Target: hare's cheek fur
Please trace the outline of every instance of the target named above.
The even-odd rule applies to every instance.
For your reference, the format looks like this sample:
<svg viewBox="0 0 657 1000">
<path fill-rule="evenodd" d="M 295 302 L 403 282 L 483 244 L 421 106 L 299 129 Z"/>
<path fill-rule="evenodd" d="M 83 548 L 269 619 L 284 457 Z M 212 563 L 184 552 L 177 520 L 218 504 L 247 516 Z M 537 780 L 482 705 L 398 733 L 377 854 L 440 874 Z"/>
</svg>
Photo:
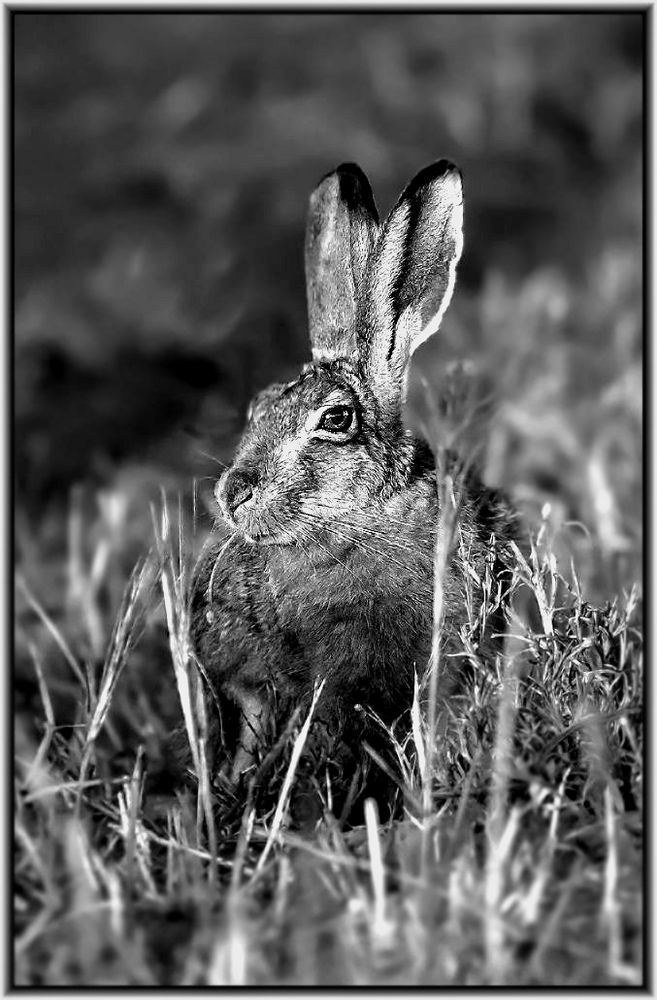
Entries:
<svg viewBox="0 0 657 1000">
<path fill-rule="evenodd" d="M 224 520 L 248 541 L 264 544 L 303 544 L 311 539 L 316 530 L 351 512 L 361 511 L 371 504 L 372 494 L 381 488 L 383 479 L 380 467 L 371 457 L 363 445 L 352 443 L 336 445 L 305 434 L 279 443 L 262 463 L 247 500 L 232 509 L 230 499 L 235 493 L 234 481 L 241 483 L 245 466 L 238 461 L 219 481 L 216 492 Z"/>
<path fill-rule="evenodd" d="M 380 490 L 382 483 L 381 469 L 373 462 L 364 446 L 354 443 L 338 447 L 328 442 L 314 441 L 309 444 L 305 462 L 307 473 L 305 484 L 300 502 L 300 520 L 311 526 L 323 526 L 329 529 L 333 522 L 348 523 L 350 513 L 363 510 L 371 505 L 373 498 Z"/>
<path fill-rule="evenodd" d="M 248 542 L 269 545 L 309 544 L 317 529 L 349 512 L 366 508 L 383 487 L 385 476 L 370 423 L 360 411 L 357 396 L 325 375 L 307 373 L 298 383 L 285 388 L 285 392 L 258 404 L 246 429 L 232 466 L 219 479 L 215 492 L 224 521 Z M 337 403 L 355 415 L 347 433 L 331 435 L 322 425 L 323 414 Z"/>
</svg>

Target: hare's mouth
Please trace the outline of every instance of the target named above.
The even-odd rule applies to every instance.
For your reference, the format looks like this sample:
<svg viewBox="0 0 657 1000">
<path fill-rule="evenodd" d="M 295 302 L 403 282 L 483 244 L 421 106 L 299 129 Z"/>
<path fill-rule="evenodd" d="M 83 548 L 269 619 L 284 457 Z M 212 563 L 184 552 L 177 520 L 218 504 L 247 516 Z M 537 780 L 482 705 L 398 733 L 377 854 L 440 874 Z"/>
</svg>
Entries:
<svg viewBox="0 0 657 1000">
<path fill-rule="evenodd" d="M 242 528 L 240 531 L 244 540 L 251 544 L 267 546 L 288 546 L 292 545 L 296 542 L 296 538 L 289 533 L 272 533 L 259 529 L 251 531 L 247 531 Z"/>
<path fill-rule="evenodd" d="M 289 545 L 294 543 L 296 539 L 295 535 L 288 529 L 284 528 L 276 517 L 270 512 L 250 508 L 245 505 L 235 512 L 229 520 L 230 526 L 250 544 L 265 545 Z"/>
</svg>

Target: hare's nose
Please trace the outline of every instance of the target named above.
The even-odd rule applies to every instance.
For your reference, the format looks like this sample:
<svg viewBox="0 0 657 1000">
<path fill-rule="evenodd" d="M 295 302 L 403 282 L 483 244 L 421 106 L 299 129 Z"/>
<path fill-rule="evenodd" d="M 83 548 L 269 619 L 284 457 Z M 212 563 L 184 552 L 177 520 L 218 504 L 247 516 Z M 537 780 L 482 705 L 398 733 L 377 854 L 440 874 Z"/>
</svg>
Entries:
<svg viewBox="0 0 657 1000">
<path fill-rule="evenodd" d="M 254 479 L 247 474 L 237 470 L 230 473 L 223 482 L 218 483 L 216 492 L 219 502 L 223 503 L 231 515 L 243 504 L 252 497 L 255 484 Z"/>
</svg>

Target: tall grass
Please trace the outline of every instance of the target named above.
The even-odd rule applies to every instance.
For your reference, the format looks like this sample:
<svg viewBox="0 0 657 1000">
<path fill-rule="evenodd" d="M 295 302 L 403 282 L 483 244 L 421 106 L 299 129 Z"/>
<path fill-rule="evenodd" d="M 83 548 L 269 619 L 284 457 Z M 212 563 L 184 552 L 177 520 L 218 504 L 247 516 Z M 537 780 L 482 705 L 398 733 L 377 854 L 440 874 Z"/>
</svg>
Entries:
<svg viewBox="0 0 657 1000">
<path fill-rule="evenodd" d="M 474 617 L 462 627 L 472 678 L 449 708 L 459 724 L 446 727 L 439 739 L 419 691 L 431 689 L 435 657 L 417 685 L 411 733 L 389 733 L 403 783 L 403 811 L 382 824 L 373 799 L 365 803 L 364 826 L 343 830 L 329 813 L 302 836 L 290 812 L 290 793 L 311 716 L 290 732 L 287 772 L 274 799 L 261 808 L 248 793 L 239 808 L 227 809 L 207 764 L 207 719 L 200 675 L 188 644 L 186 590 L 189 568 L 183 524 L 173 530 L 166 503 L 154 516 L 154 549 L 129 581 L 112 630 L 98 608 L 109 641 L 101 665 L 82 659 L 92 640 L 75 648 L 52 620 L 47 625 L 79 691 L 73 716 L 50 689 L 38 645 L 29 643 L 41 702 L 31 732 L 17 719 L 16 820 L 16 982 L 25 985 L 242 985 L 246 984 L 639 985 L 642 980 L 641 932 L 642 662 L 636 591 L 603 608 L 593 609 L 582 599 L 577 578 L 562 578 L 556 567 L 545 522 L 526 558 L 518 551 L 511 590 L 530 588 L 540 609 L 540 627 L 512 620 L 506 644 L 493 669 L 474 650 L 481 623 Z M 135 720 L 134 691 L 149 682 L 135 658 L 139 629 L 143 640 L 166 627 L 168 652 L 159 658 L 159 685 L 176 688 L 194 765 L 194 785 L 164 793 L 149 781 L 159 762 L 147 730 L 166 742 L 153 707 L 144 699 L 141 718 Z M 36 594 L 27 590 L 33 620 L 48 620 Z M 84 617 L 93 635 L 96 614 Z"/>
</svg>

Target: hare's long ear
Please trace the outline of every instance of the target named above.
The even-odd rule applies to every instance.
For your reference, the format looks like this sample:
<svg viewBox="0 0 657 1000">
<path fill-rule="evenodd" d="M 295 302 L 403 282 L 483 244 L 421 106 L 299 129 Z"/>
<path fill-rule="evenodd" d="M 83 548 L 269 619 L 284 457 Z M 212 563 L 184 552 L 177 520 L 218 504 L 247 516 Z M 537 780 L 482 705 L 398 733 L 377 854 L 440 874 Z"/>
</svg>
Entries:
<svg viewBox="0 0 657 1000">
<path fill-rule="evenodd" d="M 460 171 L 449 162 L 442 160 L 423 169 L 406 188 L 387 220 L 369 263 L 359 305 L 357 325 L 359 359 L 366 377 L 385 415 L 392 417 L 400 414 L 406 386 L 406 376 L 411 355 L 419 345 L 437 330 L 451 298 L 455 282 L 455 271 L 462 249 L 463 198 Z"/>
<path fill-rule="evenodd" d="M 363 171 L 354 164 L 344 164 L 323 178 L 311 196 L 307 220 L 305 244 L 305 260 L 310 340 L 314 361 L 327 360 L 350 355 L 356 349 L 355 326 L 356 302 L 361 290 L 368 259 L 379 233 L 378 215 L 369 183 Z"/>
</svg>

